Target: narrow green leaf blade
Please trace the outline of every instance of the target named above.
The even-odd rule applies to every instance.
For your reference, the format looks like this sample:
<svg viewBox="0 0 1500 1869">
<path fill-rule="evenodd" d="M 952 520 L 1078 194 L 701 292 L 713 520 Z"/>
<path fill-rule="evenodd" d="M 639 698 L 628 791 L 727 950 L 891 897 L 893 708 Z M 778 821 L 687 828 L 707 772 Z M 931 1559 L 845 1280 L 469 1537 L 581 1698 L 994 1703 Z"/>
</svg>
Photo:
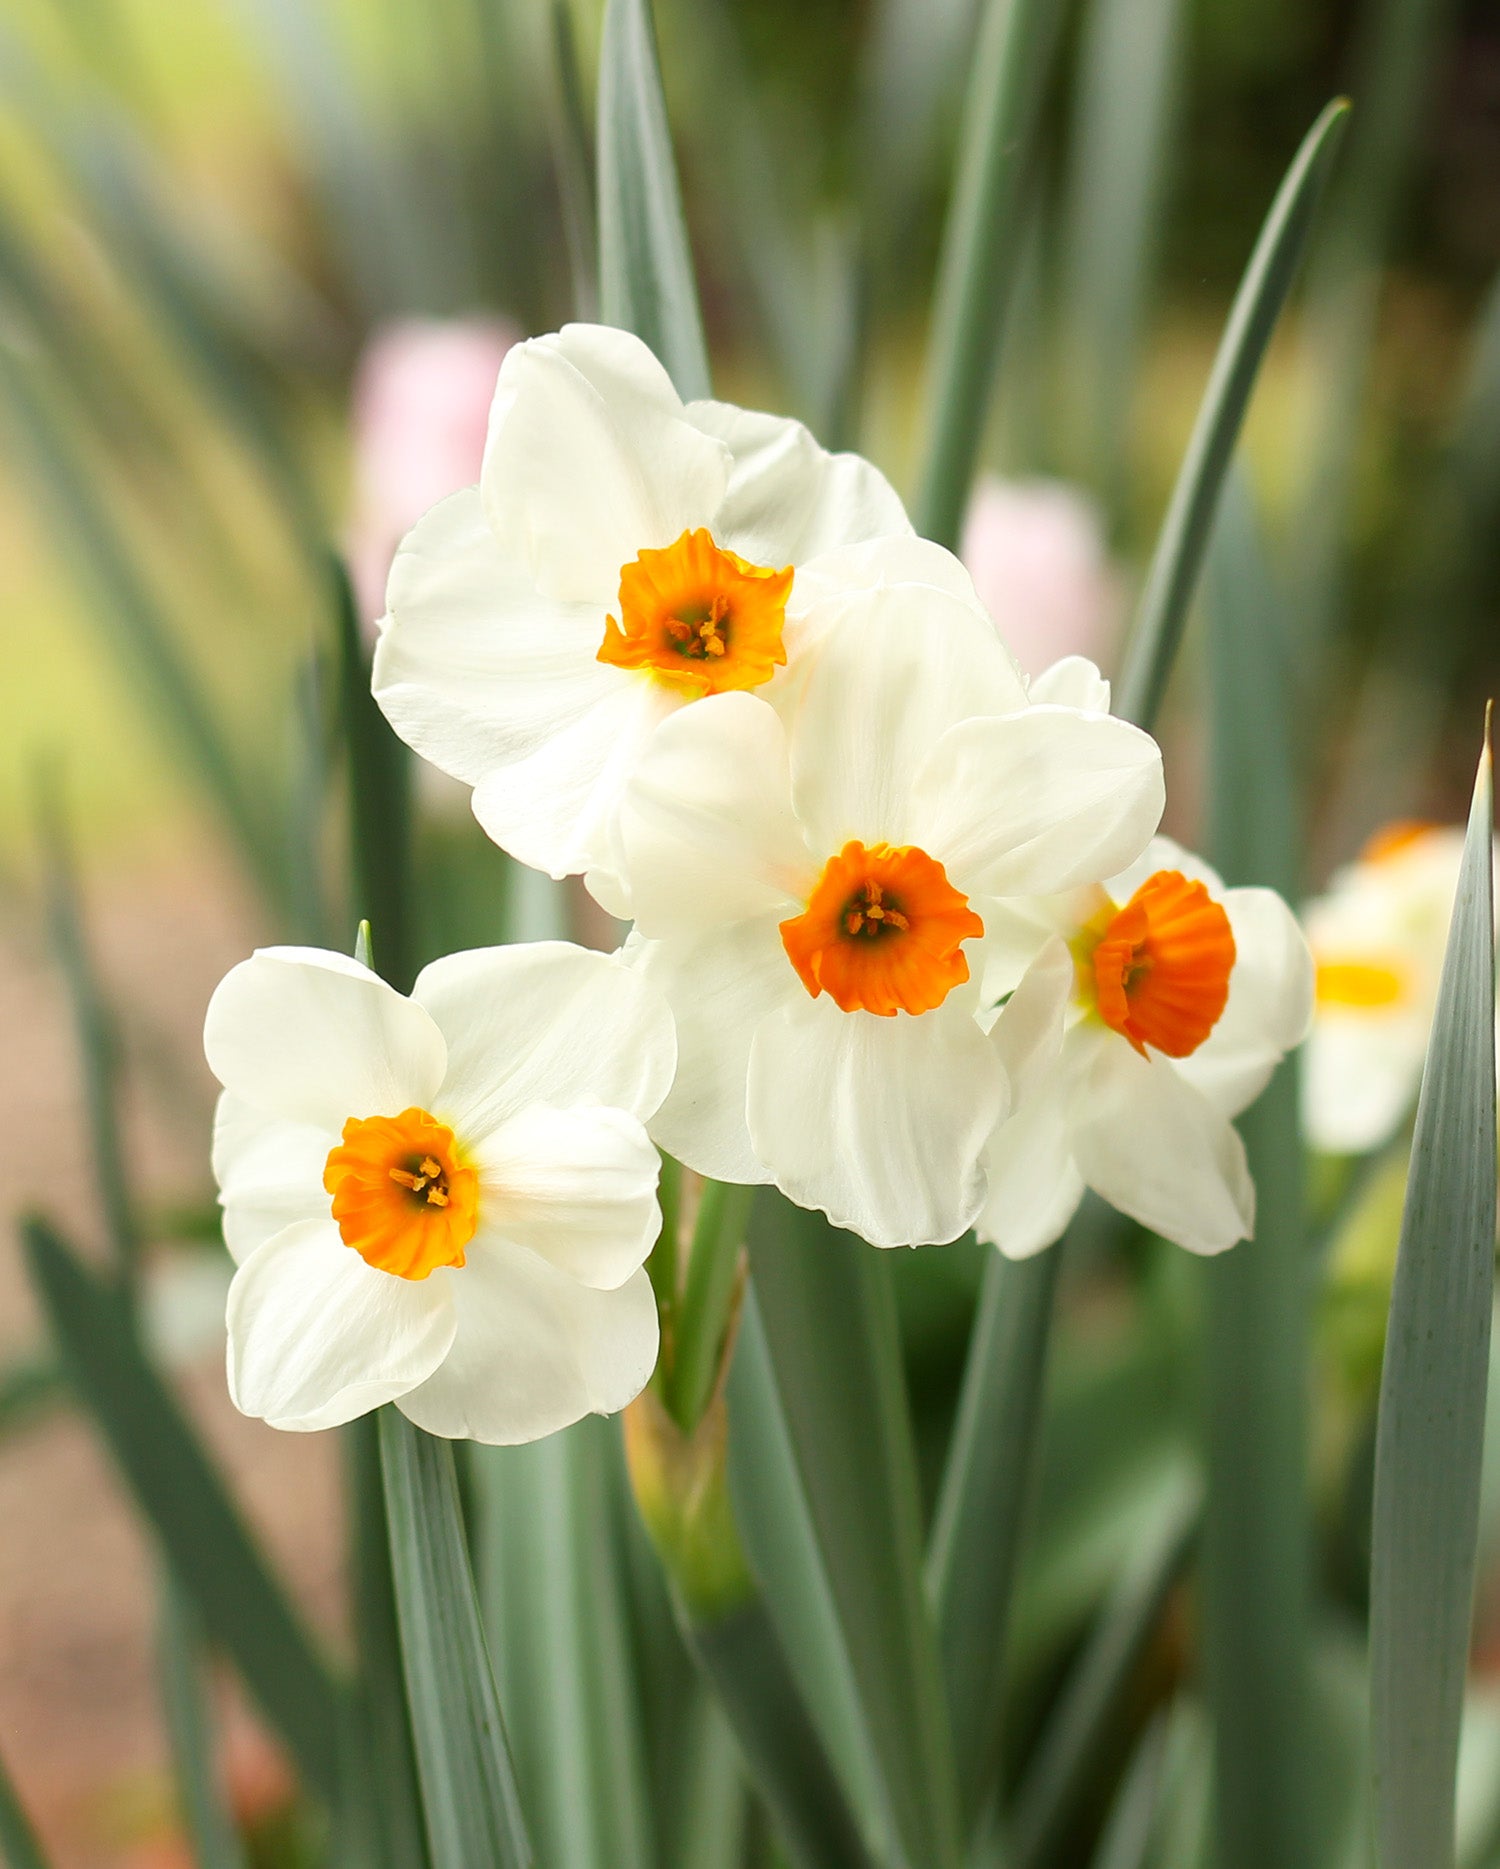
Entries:
<svg viewBox="0 0 1500 1869">
<path fill-rule="evenodd" d="M 145 1358 L 120 1298 L 93 1275 L 47 1223 L 34 1218 L 24 1224 L 24 1240 L 31 1277 L 49 1319 L 65 1368 L 181 1584 L 195 1603 L 208 1635 L 230 1655 L 267 1716 L 283 1737 L 310 1785 L 331 1799 L 337 1792 L 340 1698 L 334 1682 L 250 1536 L 221 1479 L 178 1404 Z"/>
<path fill-rule="evenodd" d="M 1473 799 L 1461 872 L 1419 1101 L 1382 1375 L 1376 1446 L 1371 1569 L 1371 1716 L 1377 1840 L 1384 1869 L 1452 1869 L 1456 1765 L 1473 1591 L 1494 1263 L 1496 1172 L 1492 771 L 1487 732 Z"/>
<path fill-rule="evenodd" d="M 1117 712 L 1148 729 L 1156 716 L 1206 553 L 1220 494 L 1264 354 L 1294 278 L 1349 114 L 1347 102 L 1331 101 L 1308 132 L 1272 204 L 1236 296 L 1158 538 L 1138 608 L 1117 698 Z"/>
<path fill-rule="evenodd" d="M 11 1780 L 4 1762 L 0 1757 L 0 1855 L 8 1869 L 49 1869 L 32 1826 Z"/>
<path fill-rule="evenodd" d="M 927 452 L 914 510 L 918 532 L 947 546 L 955 547 L 987 413 L 990 388 L 1022 249 L 1022 196 L 1065 9 L 1062 0 L 985 0 L 961 131 L 958 166 L 939 265 L 927 386 Z"/>
<path fill-rule="evenodd" d="M 1203 1307 L 1203 1400 L 1207 1457 L 1207 1491 L 1202 1556 L 1205 1686 L 1214 1731 L 1217 1845 L 1223 1869 L 1256 1869 L 1268 1861 L 1309 1869 L 1325 1861 L 1319 1807 L 1327 1802 L 1314 1752 L 1309 1673 L 1313 1532 L 1309 1494 L 1307 1397 L 1310 1392 L 1306 1221 L 1295 1059 L 1286 1061 L 1239 1123 L 1257 1196 L 1254 1237 L 1199 1267 Z M 1284 611 L 1262 549 L 1246 484 L 1232 477 L 1215 528 L 1208 586 L 1211 753 L 1209 852 L 1228 884 L 1270 886 L 1294 899 L 1301 870 L 1301 829 L 1294 782 L 1292 714 L 1297 695 L 1278 621 Z"/>
<path fill-rule="evenodd" d="M 533 1861 L 482 1626 L 468 1553 L 451 1444 L 421 1432 L 392 1406 L 379 1411 L 380 1449 L 390 1527 L 392 1564 L 409 1705 L 433 1869 L 529 1869 Z"/>
<path fill-rule="evenodd" d="M 965 1812 L 973 1819 L 996 1776 L 1005 1683 L 1005 1640 L 1037 1445 L 1044 1374 L 1062 1255 L 1061 1244 L 1028 1260 L 1010 1261 L 995 1250 L 986 1262 L 953 1436 L 930 1539 L 925 1580 L 938 1630 L 959 1781 Z"/>
<path fill-rule="evenodd" d="M 608 0 L 604 18 L 597 100 L 597 148 L 601 307 L 605 321 L 634 332 L 656 352 L 685 400 L 710 394 L 710 373 L 693 266 L 667 120 L 649 0 Z"/>
<path fill-rule="evenodd" d="M 872 1748 L 881 1771 L 897 1839 L 912 1869 L 944 1869 L 960 1860 L 957 1790 L 934 1633 L 922 1589 L 920 1501 L 895 1310 L 888 1272 L 875 1249 L 767 1191 L 759 1195 L 750 1223 L 751 1269 L 780 1398 Z"/>
<path fill-rule="evenodd" d="M 212 1722 L 203 1676 L 205 1657 L 198 1620 L 192 1606 L 170 1573 L 164 1571 L 161 1581 L 158 1644 L 162 1694 L 183 1816 L 199 1869 L 244 1869 L 246 1858 L 243 1843 L 233 1823 L 217 1771 Z"/>
</svg>

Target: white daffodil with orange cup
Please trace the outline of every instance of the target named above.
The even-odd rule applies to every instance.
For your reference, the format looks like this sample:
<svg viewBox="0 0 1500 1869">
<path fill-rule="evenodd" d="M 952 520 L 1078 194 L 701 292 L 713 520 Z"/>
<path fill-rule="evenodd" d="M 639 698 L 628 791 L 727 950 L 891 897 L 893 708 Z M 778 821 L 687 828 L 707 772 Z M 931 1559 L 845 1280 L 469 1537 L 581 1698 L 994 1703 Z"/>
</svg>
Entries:
<svg viewBox="0 0 1500 1869">
<path fill-rule="evenodd" d="M 663 990 L 678 1022 L 679 1066 L 672 1090 L 650 1127 L 661 1145 L 691 1167 L 723 1181 L 774 1182 L 791 1198 L 882 1246 L 953 1240 L 973 1221 L 985 1199 L 984 1151 L 1010 1100 L 1002 1058 L 976 1017 L 990 918 L 1002 898 L 1070 888 L 1115 872 L 1142 851 L 1163 809 L 1161 758 L 1152 738 L 1103 712 L 1029 702 L 1025 684 L 956 562 L 933 546 L 909 540 L 845 555 L 840 578 L 808 613 L 815 644 L 785 716 L 751 693 L 713 696 L 663 722 L 640 761 L 621 816 L 622 847 L 638 928 L 627 951 Z"/>
<path fill-rule="evenodd" d="M 393 567 L 372 678 L 376 698 L 396 730 L 422 757 L 473 788 L 473 810 L 489 837 L 517 858 L 556 877 L 593 871 L 595 891 L 621 912 L 615 818 L 624 784 L 659 722 L 697 699 L 730 691 L 776 692 L 802 641 L 803 572 L 830 550 L 912 531 L 899 498 L 877 470 L 856 454 L 828 454 L 799 423 L 710 400 L 684 404 L 651 350 L 627 332 L 577 323 L 513 348 L 500 371 L 479 485 L 441 502 L 407 536 Z"/>
<path fill-rule="evenodd" d="M 1231 1119 L 1260 1094 L 1280 1058 L 1304 1038 L 1312 1009 L 1312 962 L 1296 920 L 1278 894 L 1262 888 L 1227 888 L 1211 868 L 1166 838 L 1157 838 L 1137 861 L 1107 882 L 1027 903 L 1004 905 L 996 916 L 986 999 L 1004 1001 L 991 1036 L 1012 1084 L 1013 1111 L 984 1151 L 989 1193 L 976 1232 L 1012 1257 L 1026 1257 L 1058 1239 L 1088 1188 L 1147 1227 L 1195 1252 L 1216 1253 L 1253 1234 L 1255 1197 L 1243 1146 Z"/>
<path fill-rule="evenodd" d="M 285 1429 L 328 1428 L 391 1401 L 431 1433 L 498 1443 L 534 1440 L 590 1413 L 621 1409 L 648 1381 L 658 1352 L 657 1310 L 643 1263 L 659 1232 L 658 1156 L 643 1127 L 670 1085 L 676 1055 L 670 1016 L 657 991 L 617 960 L 557 942 L 456 953 L 425 968 L 408 998 L 351 958 L 315 949 L 267 948 L 231 970 L 212 997 L 204 1029 L 207 1060 L 223 1086 L 213 1148 L 227 1243 L 238 1265 L 228 1299 L 228 1378 L 237 1407 Z"/>
</svg>

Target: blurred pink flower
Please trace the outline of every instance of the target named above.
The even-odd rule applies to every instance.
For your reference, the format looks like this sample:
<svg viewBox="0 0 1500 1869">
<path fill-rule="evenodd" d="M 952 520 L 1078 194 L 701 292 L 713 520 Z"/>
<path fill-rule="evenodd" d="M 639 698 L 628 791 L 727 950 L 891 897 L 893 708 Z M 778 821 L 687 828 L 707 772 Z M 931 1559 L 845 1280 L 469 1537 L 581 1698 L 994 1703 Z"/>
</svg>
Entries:
<svg viewBox="0 0 1500 1869">
<path fill-rule="evenodd" d="M 1043 480 L 1009 481 L 985 475 L 973 491 L 959 549 L 981 599 L 1025 673 L 1034 676 L 1064 656 L 1080 655 L 1107 666 L 1122 615 L 1123 595 L 1118 576 L 1108 557 L 1098 513 L 1086 496 L 1064 483 Z"/>
<path fill-rule="evenodd" d="M 502 359 L 523 333 L 501 320 L 410 319 L 391 323 L 375 331 L 359 360 L 353 385 L 351 418 L 354 456 L 353 512 L 348 537 L 350 568 L 362 616 L 368 624 L 383 611 L 386 575 L 399 540 L 429 508 L 448 495 L 478 480 L 490 407 Z"/>
</svg>

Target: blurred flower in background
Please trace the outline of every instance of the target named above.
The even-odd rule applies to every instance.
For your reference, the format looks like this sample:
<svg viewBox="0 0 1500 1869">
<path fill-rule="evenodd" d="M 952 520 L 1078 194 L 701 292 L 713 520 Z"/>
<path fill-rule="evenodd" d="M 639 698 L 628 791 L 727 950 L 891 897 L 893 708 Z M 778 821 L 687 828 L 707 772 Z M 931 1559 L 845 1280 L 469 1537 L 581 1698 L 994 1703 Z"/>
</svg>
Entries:
<svg viewBox="0 0 1500 1869">
<path fill-rule="evenodd" d="M 1304 1061 L 1303 1124 L 1314 1147 L 1329 1153 L 1363 1153 L 1392 1137 L 1411 1110 L 1419 1087 L 1462 854 L 1463 828 L 1397 821 L 1372 836 L 1356 861 L 1336 874 L 1326 895 L 1308 905 L 1304 920 L 1316 963 L 1316 1017 Z"/>
<path fill-rule="evenodd" d="M 1109 665 L 1123 614 L 1123 591 L 1117 571 L 1109 559 L 1099 512 L 1087 496 L 1065 483 L 1042 480 L 1015 481 L 988 474 L 979 480 L 968 507 L 959 551 L 983 602 L 1024 671 L 1033 676 L 1064 656 L 1075 654 Z"/>
<path fill-rule="evenodd" d="M 347 539 L 350 568 L 361 617 L 371 622 L 383 609 L 386 576 L 400 538 L 438 501 L 478 480 L 489 414 L 501 362 L 523 333 L 500 319 L 415 319 L 398 320 L 375 329 L 360 358 L 353 383 L 351 417 L 354 464 L 353 511 Z"/>
</svg>

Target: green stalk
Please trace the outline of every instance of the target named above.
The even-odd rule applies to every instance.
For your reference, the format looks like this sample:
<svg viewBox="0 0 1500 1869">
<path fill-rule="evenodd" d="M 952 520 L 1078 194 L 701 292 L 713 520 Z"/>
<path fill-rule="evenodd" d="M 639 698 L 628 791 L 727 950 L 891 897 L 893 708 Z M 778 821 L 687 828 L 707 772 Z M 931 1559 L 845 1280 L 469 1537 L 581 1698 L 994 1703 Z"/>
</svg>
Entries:
<svg viewBox="0 0 1500 1869">
<path fill-rule="evenodd" d="M 10 1869 L 48 1869 L 48 1864 L 34 1830 L 3 1762 L 0 1758 L 0 1852 Z"/>
</svg>

